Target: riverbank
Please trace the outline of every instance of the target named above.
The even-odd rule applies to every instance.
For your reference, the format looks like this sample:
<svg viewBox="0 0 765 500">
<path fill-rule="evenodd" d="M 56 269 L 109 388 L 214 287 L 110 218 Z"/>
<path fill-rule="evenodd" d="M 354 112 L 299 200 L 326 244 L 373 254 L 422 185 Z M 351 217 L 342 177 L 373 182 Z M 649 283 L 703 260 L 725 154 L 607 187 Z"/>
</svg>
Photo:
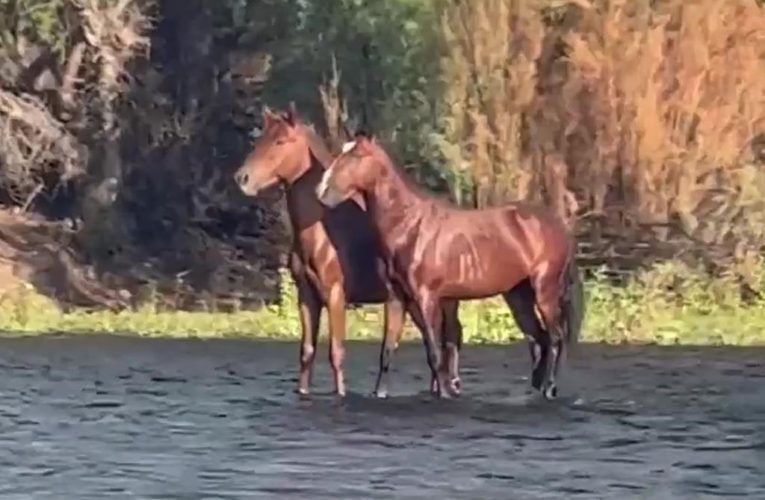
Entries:
<svg viewBox="0 0 765 500">
<path fill-rule="evenodd" d="M 638 274 L 623 286 L 614 286 L 600 273 L 586 280 L 587 310 L 581 338 L 582 342 L 679 344 L 686 345 L 765 345 L 765 308 L 762 299 L 743 301 L 736 285 L 723 279 L 709 280 L 690 269 L 674 264 L 666 264 Z M 120 311 L 74 309 L 64 313 L 51 299 L 39 294 L 29 285 L 23 284 L 0 295 L 0 336 L 62 334 L 110 333 L 148 337 L 245 338 L 297 339 L 300 331 L 291 281 L 287 278 L 283 283 L 281 304 L 266 306 L 256 311 L 208 312 L 163 311 L 150 302 L 132 309 Z M 460 308 L 465 342 L 471 344 L 512 342 L 522 338 L 501 298 L 482 301 L 464 302 Z M 382 306 L 368 306 L 349 311 L 347 338 L 357 340 L 379 340 L 382 323 Z M 405 338 L 411 340 L 419 337 L 408 319 Z M 322 338 L 326 335 L 326 319 L 322 318 Z"/>
</svg>

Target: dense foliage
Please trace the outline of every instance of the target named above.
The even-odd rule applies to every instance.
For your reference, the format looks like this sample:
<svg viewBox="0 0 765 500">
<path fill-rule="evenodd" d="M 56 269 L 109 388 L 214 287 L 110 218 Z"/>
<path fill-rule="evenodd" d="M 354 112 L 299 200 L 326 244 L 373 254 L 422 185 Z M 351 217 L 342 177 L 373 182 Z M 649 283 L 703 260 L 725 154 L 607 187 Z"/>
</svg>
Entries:
<svg viewBox="0 0 765 500">
<path fill-rule="evenodd" d="M 77 221 L 70 249 L 106 281 L 129 288 L 149 281 L 170 308 L 192 307 L 201 302 L 235 303 L 277 298 L 279 258 L 285 240 L 279 204 L 272 198 L 245 200 L 231 183 L 231 174 L 246 151 L 263 102 L 279 108 L 294 100 L 306 117 L 331 136 L 338 123 L 374 130 L 421 182 L 463 204 L 481 206 L 518 198 L 548 203 L 564 215 L 576 209 L 583 262 L 624 269 L 672 257 L 741 285 L 745 297 L 759 294 L 765 226 L 765 12 L 754 0 L 662 0 L 648 3 L 623 0 L 593 0 L 526 2 L 519 0 L 337 0 L 317 2 L 294 0 L 1 0 L 0 11 L 0 193 L 3 203 L 50 217 Z"/>
</svg>

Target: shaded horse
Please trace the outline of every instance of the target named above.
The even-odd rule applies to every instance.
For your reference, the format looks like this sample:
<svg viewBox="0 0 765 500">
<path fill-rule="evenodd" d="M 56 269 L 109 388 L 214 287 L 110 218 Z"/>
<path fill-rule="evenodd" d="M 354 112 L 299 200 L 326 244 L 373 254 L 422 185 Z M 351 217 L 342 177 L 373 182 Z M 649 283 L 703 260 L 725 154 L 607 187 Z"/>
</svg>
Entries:
<svg viewBox="0 0 765 500">
<path fill-rule="evenodd" d="M 289 268 L 296 286 L 302 334 L 297 393 L 308 395 L 317 343 L 321 311 L 326 307 L 328 311 L 329 335 L 329 356 L 334 379 L 335 392 L 340 395 L 346 394 L 343 368 L 346 309 L 347 304 L 384 304 L 384 330 L 374 394 L 379 397 L 387 396 L 387 376 L 403 330 L 406 310 L 414 305 L 403 301 L 388 279 L 376 233 L 360 199 L 345 201 L 330 209 L 319 203 L 316 194 L 316 188 L 326 168 L 332 162 L 332 155 L 313 129 L 300 120 L 293 105 L 285 113 L 278 113 L 265 109 L 263 113 L 263 129 L 251 151 L 235 174 L 235 179 L 244 194 L 252 197 L 273 186 L 284 185 L 292 233 Z M 452 301 L 443 304 L 442 319 L 447 330 L 442 345 L 444 362 L 448 364 L 449 381 L 455 392 L 459 391 L 459 353 L 462 341 L 462 328 L 458 318 L 458 302 Z M 414 323 L 423 333 L 426 327 L 415 313 Z M 430 391 L 437 392 L 438 382 L 432 378 Z"/>
<path fill-rule="evenodd" d="M 441 353 L 435 346 L 442 333 L 442 316 L 438 311 L 442 300 L 480 299 L 502 294 L 519 327 L 528 339 L 532 363 L 531 385 L 548 399 L 556 398 L 556 377 L 564 347 L 578 338 L 584 313 L 583 289 L 575 258 L 575 241 L 561 220 L 546 210 L 519 203 L 483 209 L 462 209 L 422 191 L 397 167 L 373 138 L 358 133 L 356 139 L 344 146 L 343 151 L 325 172 L 317 191 L 320 201 L 330 207 L 337 206 L 352 196 L 362 194 L 386 252 L 391 279 L 401 287 L 407 299 L 415 302 L 426 325 L 426 347 L 431 371 L 435 373 L 442 365 Z"/>
</svg>

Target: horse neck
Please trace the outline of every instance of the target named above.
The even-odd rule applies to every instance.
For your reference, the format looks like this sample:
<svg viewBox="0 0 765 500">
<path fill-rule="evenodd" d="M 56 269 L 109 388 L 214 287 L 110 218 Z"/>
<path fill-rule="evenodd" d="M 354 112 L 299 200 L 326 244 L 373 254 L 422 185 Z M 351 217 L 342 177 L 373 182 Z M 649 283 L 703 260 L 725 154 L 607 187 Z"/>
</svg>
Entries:
<svg viewBox="0 0 765 500">
<path fill-rule="evenodd" d="M 298 127 L 305 138 L 308 145 L 312 160 L 318 162 L 323 169 L 326 169 L 331 163 L 333 159 L 332 155 L 324 142 L 312 128 L 306 125 L 302 124 Z"/>
<path fill-rule="evenodd" d="M 414 190 L 402 172 L 401 172 L 391 164 L 383 166 L 385 173 L 378 178 L 374 188 L 365 194 L 365 200 L 375 223 L 386 246 L 391 247 L 393 239 L 399 240 L 402 235 L 416 234 L 416 232 L 411 232 L 411 228 L 419 224 L 426 200 L 421 194 Z"/>
<path fill-rule="evenodd" d="M 311 128 L 301 123 L 298 128 L 303 135 L 308 148 L 309 164 L 297 177 L 287 184 L 286 189 L 288 200 L 307 199 L 318 201 L 315 192 L 315 188 L 319 183 L 324 171 L 331 161 L 331 156 L 328 150 L 315 132 Z"/>
<path fill-rule="evenodd" d="M 318 199 L 316 192 L 316 188 L 320 181 L 325 168 L 321 161 L 310 151 L 310 163 L 307 169 L 294 181 L 286 185 L 286 198 L 290 221 L 296 233 L 301 230 L 320 221 L 324 212 L 324 207 Z"/>
</svg>

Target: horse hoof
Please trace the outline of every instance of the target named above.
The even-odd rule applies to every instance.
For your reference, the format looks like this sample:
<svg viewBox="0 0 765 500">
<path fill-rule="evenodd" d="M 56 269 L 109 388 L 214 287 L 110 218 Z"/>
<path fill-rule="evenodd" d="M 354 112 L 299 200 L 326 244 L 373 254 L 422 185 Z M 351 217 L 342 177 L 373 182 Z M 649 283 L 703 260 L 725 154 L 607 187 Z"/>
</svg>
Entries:
<svg viewBox="0 0 765 500">
<path fill-rule="evenodd" d="M 431 382 L 430 389 L 431 394 L 436 395 L 438 394 L 439 390 L 438 382 L 434 380 L 434 381 Z"/>
<path fill-rule="evenodd" d="M 461 391 L 461 380 L 459 377 L 455 377 L 452 381 L 452 385 L 457 392 Z"/>
<path fill-rule="evenodd" d="M 309 389 L 303 387 L 299 387 L 294 390 L 294 393 L 298 395 L 301 398 L 306 398 L 310 396 L 310 392 Z"/>
<path fill-rule="evenodd" d="M 549 401 L 557 398 L 557 388 L 555 384 L 549 384 L 545 389 L 543 393 L 545 399 Z"/>
<path fill-rule="evenodd" d="M 459 397 L 460 393 L 459 384 L 455 384 L 456 379 L 450 379 L 444 378 L 436 388 L 434 392 L 435 396 L 441 399 L 450 399 L 455 397 Z"/>
<path fill-rule="evenodd" d="M 452 399 L 453 396 L 449 390 L 441 390 L 436 393 L 436 397 L 439 399 L 446 400 Z"/>
<path fill-rule="evenodd" d="M 448 392 L 453 396 L 458 398 L 461 394 L 461 382 L 459 378 L 454 378 L 449 382 L 448 386 Z"/>
<path fill-rule="evenodd" d="M 387 390 L 383 390 L 381 389 L 373 392 L 373 397 L 374 397 L 378 399 L 386 399 L 388 398 L 388 394 Z"/>
</svg>

